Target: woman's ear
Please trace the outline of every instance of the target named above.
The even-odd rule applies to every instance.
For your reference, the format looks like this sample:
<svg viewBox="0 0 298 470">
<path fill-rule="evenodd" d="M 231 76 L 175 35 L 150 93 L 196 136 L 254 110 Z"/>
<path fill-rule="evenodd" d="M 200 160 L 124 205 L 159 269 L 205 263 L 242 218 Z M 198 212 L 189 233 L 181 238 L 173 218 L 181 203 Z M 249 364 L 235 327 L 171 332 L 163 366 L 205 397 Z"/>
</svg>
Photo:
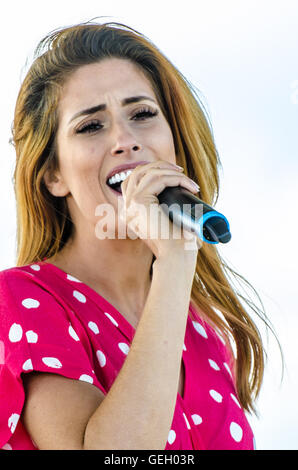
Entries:
<svg viewBox="0 0 298 470">
<path fill-rule="evenodd" d="M 54 172 L 48 169 L 45 173 L 43 178 L 46 186 L 49 192 L 54 196 L 59 197 L 63 197 L 69 194 L 69 190 L 60 173 L 57 171 Z"/>
</svg>

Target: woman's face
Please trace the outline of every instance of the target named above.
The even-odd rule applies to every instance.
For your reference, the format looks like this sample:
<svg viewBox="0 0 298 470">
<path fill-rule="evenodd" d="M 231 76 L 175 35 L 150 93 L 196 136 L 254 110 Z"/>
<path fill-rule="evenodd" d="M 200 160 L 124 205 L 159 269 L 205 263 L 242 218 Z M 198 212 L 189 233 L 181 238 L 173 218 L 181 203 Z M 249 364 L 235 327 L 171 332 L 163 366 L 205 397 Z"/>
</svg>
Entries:
<svg viewBox="0 0 298 470">
<path fill-rule="evenodd" d="M 82 66 L 73 73 L 63 88 L 58 110 L 59 125 L 57 135 L 57 143 L 59 166 L 59 171 L 55 173 L 56 179 L 46 179 L 46 183 L 53 196 L 66 196 L 71 216 L 75 225 L 81 222 L 96 223 L 95 208 L 102 203 L 112 204 L 116 210 L 119 195 L 107 185 L 107 177 L 115 167 L 123 164 L 150 163 L 160 159 L 174 163 L 176 159 L 172 132 L 161 110 L 150 82 L 135 64 L 125 59 L 109 58 L 93 64 Z"/>
</svg>

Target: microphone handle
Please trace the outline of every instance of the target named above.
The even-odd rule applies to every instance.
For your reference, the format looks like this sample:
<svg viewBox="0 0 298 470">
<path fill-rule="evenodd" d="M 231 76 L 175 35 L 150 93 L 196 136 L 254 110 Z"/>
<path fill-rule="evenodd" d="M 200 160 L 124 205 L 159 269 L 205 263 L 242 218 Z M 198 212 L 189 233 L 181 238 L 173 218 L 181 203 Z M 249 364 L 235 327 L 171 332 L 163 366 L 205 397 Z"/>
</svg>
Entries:
<svg viewBox="0 0 298 470">
<path fill-rule="evenodd" d="M 166 187 L 157 197 L 162 208 L 169 217 L 171 221 L 177 225 L 197 234 L 201 240 L 210 244 L 227 243 L 231 238 L 229 223 L 225 216 L 217 211 L 211 206 L 207 204 L 189 191 L 180 186 L 174 187 Z"/>
</svg>

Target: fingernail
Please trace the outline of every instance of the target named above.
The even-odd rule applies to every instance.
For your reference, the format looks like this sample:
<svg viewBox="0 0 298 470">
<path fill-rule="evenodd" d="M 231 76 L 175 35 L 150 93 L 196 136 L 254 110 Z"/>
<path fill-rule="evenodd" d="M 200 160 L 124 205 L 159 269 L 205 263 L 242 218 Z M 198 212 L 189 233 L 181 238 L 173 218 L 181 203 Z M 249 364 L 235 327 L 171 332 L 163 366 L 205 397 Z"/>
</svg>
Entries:
<svg viewBox="0 0 298 470">
<path fill-rule="evenodd" d="M 200 186 L 192 180 L 193 181 L 191 181 L 194 187 L 199 191 L 200 190 Z"/>
<path fill-rule="evenodd" d="M 175 166 L 177 169 L 184 170 L 184 168 L 178 165 L 174 164 L 172 165 Z"/>
</svg>

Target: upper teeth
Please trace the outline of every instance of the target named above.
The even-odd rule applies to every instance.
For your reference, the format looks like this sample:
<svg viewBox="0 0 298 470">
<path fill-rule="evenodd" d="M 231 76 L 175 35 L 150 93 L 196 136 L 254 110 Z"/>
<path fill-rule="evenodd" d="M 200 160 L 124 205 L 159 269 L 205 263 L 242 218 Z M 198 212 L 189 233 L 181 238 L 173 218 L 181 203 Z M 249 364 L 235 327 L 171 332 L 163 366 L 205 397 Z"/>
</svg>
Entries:
<svg viewBox="0 0 298 470">
<path fill-rule="evenodd" d="M 117 173 L 110 178 L 108 179 L 108 183 L 111 184 L 113 184 L 121 182 L 125 180 L 132 172 L 132 170 L 128 170 L 120 173 Z"/>
</svg>

